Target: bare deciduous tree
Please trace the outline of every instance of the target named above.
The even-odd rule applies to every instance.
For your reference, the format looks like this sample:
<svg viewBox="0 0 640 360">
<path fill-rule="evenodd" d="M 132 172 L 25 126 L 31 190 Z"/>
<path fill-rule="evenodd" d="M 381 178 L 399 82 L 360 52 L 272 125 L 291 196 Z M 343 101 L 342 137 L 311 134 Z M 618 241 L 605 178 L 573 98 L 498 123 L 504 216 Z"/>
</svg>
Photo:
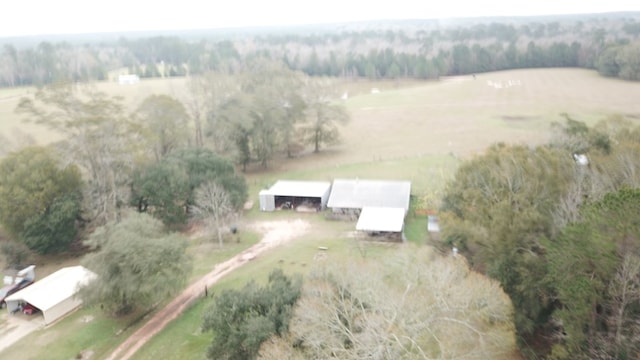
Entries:
<svg viewBox="0 0 640 360">
<path fill-rule="evenodd" d="M 204 139 L 205 135 L 212 140 L 214 149 L 218 152 L 224 152 L 231 146 L 229 143 L 229 135 L 225 126 L 219 126 L 221 120 L 219 114 L 221 106 L 232 96 L 238 92 L 238 86 L 228 74 L 213 72 L 209 72 L 203 75 L 189 78 L 187 98 L 183 100 L 190 115 L 194 122 L 194 128 L 195 132 L 194 137 L 196 147 L 202 147 L 204 143 Z"/>
<path fill-rule="evenodd" d="M 196 190 L 194 195 L 195 199 L 195 205 L 191 206 L 191 211 L 195 217 L 203 220 L 209 229 L 215 229 L 220 247 L 223 247 L 223 240 L 222 227 L 226 225 L 234 216 L 234 209 L 227 193 L 223 187 L 215 182 L 207 182 L 202 185 Z"/>
<path fill-rule="evenodd" d="M 97 91 L 89 85 L 60 84 L 50 86 L 38 91 L 34 98 L 26 97 L 21 99 L 16 111 L 28 115 L 28 120 L 46 126 L 62 135 L 65 139 L 57 145 L 66 163 L 74 163 L 81 167 L 86 183 L 84 198 L 88 202 L 85 207 L 91 218 L 101 224 L 107 221 L 118 219 L 121 205 L 127 203 L 129 192 L 129 176 L 133 158 L 132 151 L 133 143 L 127 130 L 123 104 L 121 98 L 108 96 L 104 93 Z"/>
<path fill-rule="evenodd" d="M 632 305 L 636 305 L 640 304 L 640 257 L 632 254 L 626 254 L 620 267 L 609 287 L 609 292 L 612 299 L 612 329 L 615 329 L 614 336 L 614 343 L 619 348 L 628 346 L 631 344 L 638 344 L 640 340 L 640 320 L 635 316 L 628 316 L 629 309 Z M 636 345 L 636 351 L 640 349 Z"/>
<path fill-rule="evenodd" d="M 450 258 L 438 258 L 427 249 L 401 249 L 398 255 L 383 259 L 353 259 L 347 264 L 319 266 L 306 281 L 290 325 L 290 336 L 287 343 L 274 341 L 266 343 L 261 354 L 265 359 L 283 356 L 288 342 L 290 350 L 285 358 L 297 359 L 300 351 L 304 358 L 385 359 L 445 358 L 450 359 L 490 359 L 511 358 L 516 348 L 511 304 L 498 283 L 471 271 L 462 257 Z"/>
<path fill-rule="evenodd" d="M 338 103 L 339 99 L 331 82 L 325 79 L 314 79 L 308 78 L 304 91 L 303 97 L 306 103 L 307 111 L 307 121 L 304 128 L 307 142 L 313 146 L 316 153 L 320 151 L 320 146 L 332 144 L 339 142 L 339 130 L 338 125 L 346 124 L 351 118 L 342 103 Z"/>
</svg>

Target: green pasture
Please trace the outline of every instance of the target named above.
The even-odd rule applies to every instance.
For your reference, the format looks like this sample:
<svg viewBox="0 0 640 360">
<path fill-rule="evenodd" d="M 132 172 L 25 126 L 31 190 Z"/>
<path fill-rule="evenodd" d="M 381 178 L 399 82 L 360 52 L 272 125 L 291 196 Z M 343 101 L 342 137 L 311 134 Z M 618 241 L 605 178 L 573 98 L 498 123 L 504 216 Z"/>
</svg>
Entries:
<svg viewBox="0 0 640 360">
<path fill-rule="evenodd" d="M 35 331 L 0 353 L 0 358 L 7 359 L 15 359 L 34 360 L 45 359 L 60 360 L 75 359 L 82 351 L 94 353 L 92 358 L 104 358 L 127 336 L 131 334 L 136 327 L 126 327 L 136 318 L 123 318 L 117 319 L 111 318 L 92 308 L 82 308 L 49 327 Z"/>
</svg>

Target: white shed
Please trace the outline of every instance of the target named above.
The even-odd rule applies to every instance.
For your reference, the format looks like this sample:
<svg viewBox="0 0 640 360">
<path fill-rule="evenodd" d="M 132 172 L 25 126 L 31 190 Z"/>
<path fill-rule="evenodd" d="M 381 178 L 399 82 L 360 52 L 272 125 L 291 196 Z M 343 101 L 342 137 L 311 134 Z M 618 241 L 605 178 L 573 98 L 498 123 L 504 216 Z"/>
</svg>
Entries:
<svg viewBox="0 0 640 360">
<path fill-rule="evenodd" d="M 259 193 L 260 210 L 263 211 L 268 211 L 270 212 L 275 210 L 275 196 L 268 190 L 261 190 Z"/>
<path fill-rule="evenodd" d="M 32 285 L 6 298 L 7 308 L 10 313 L 18 310 L 21 303 L 30 305 L 38 309 L 42 312 L 45 324 L 50 324 L 61 318 L 81 305 L 82 301 L 76 296 L 79 286 L 92 280 L 97 275 L 82 266 L 74 266 L 60 269 L 56 272 L 36 282 Z"/>
<path fill-rule="evenodd" d="M 302 207 L 314 210 L 323 210 L 326 206 L 329 196 L 331 188 L 331 183 L 322 181 L 299 181 L 279 180 L 270 189 L 260 191 L 259 195 L 260 203 L 260 209 L 263 211 L 273 211 L 278 208 L 290 208 L 295 209 Z"/>
<path fill-rule="evenodd" d="M 439 224 L 438 217 L 434 215 L 429 215 L 428 217 L 427 228 L 428 232 L 435 233 L 436 233 L 440 232 L 440 228 Z"/>
<path fill-rule="evenodd" d="M 137 84 L 141 81 L 140 80 L 139 76 L 134 74 L 123 74 L 118 76 L 118 81 L 120 85 L 132 85 Z"/>
<path fill-rule="evenodd" d="M 399 233 L 403 231 L 404 225 L 405 211 L 401 208 L 368 207 L 364 207 L 361 212 L 356 225 L 356 230 L 360 231 L 373 232 Z"/>
</svg>

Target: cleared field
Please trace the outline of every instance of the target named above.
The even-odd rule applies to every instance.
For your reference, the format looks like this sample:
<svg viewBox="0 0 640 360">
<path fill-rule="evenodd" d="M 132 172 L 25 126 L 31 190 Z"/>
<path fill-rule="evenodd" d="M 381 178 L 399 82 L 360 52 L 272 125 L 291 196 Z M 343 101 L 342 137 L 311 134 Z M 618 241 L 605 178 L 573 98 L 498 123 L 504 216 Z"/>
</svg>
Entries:
<svg viewBox="0 0 640 360">
<path fill-rule="evenodd" d="M 640 119 L 640 84 L 600 77 L 596 72 L 578 69 L 535 69 L 479 74 L 475 77 L 458 77 L 406 88 L 380 90 L 380 93 L 357 96 L 348 100 L 347 105 L 352 115 L 352 121 L 343 131 L 345 141 L 334 161 L 344 163 L 392 159 L 417 155 L 454 153 L 463 156 L 480 152 L 493 142 L 518 142 L 536 144 L 546 140 L 549 134 L 549 124 L 554 121 L 562 121 L 561 113 L 567 113 L 576 119 L 592 123 L 614 114 L 620 114 Z"/>
<path fill-rule="evenodd" d="M 594 71 L 579 69 L 528 69 L 489 73 L 424 82 L 411 81 L 397 82 L 393 81 L 375 82 L 363 80 L 339 83 L 338 90 L 350 94 L 345 102 L 352 116 L 352 121 L 342 129 L 343 144 L 314 157 L 311 163 L 306 157 L 276 165 L 277 169 L 285 170 L 368 162 L 427 155 L 455 154 L 462 157 L 480 152 L 489 144 L 500 141 L 509 142 L 540 143 L 548 137 L 550 122 L 562 120 L 561 113 L 567 113 L 577 119 L 592 123 L 614 114 L 621 114 L 633 119 L 640 119 L 640 84 L 602 77 Z M 34 89 L 0 89 L 0 134 L 15 142 L 23 141 L 23 137 L 31 137 L 39 143 L 46 143 L 56 139 L 55 135 L 35 126 L 25 125 L 13 111 L 21 96 Z M 168 94 L 181 99 L 186 99 L 186 80 L 182 78 L 143 80 L 137 85 L 122 85 L 112 82 L 98 83 L 98 87 L 109 94 L 122 96 L 132 110 L 149 94 Z M 372 88 L 379 89 L 378 93 L 371 93 Z"/>
</svg>

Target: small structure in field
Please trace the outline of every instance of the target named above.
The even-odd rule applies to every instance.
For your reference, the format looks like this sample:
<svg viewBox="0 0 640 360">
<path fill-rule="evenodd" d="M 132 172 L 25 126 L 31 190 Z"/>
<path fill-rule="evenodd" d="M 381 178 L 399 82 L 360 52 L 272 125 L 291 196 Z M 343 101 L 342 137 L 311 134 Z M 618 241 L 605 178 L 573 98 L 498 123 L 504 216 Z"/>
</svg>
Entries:
<svg viewBox="0 0 640 360">
<path fill-rule="evenodd" d="M 298 211 L 309 212 L 321 211 L 326 208 L 331 188 L 331 183 L 322 181 L 299 181 L 279 180 L 270 189 L 259 191 L 260 211 L 273 211 L 277 209 L 294 209 Z"/>
<path fill-rule="evenodd" d="M 438 219 L 439 218 L 435 215 L 428 215 L 427 228 L 428 232 L 433 233 L 439 233 L 440 231 L 440 227 Z"/>
<path fill-rule="evenodd" d="M 373 237 L 383 237 L 392 240 L 403 240 L 404 220 L 406 212 L 403 208 L 368 207 L 362 208 L 362 209 L 356 225 L 356 230 L 360 232 L 364 232 Z"/>
<path fill-rule="evenodd" d="M 574 160 L 577 165 L 585 166 L 589 165 L 589 160 L 586 154 L 580 154 L 575 153 L 573 156 Z"/>
<path fill-rule="evenodd" d="M 118 76 L 118 83 L 121 85 L 132 85 L 137 84 L 141 81 L 140 80 L 139 76 L 134 74 L 123 74 Z"/>
<path fill-rule="evenodd" d="M 78 287 L 82 285 L 96 277 L 94 273 L 87 269 L 81 266 L 68 267 L 63 268 L 28 287 L 6 298 L 7 308 L 10 313 L 14 313 L 22 308 L 29 308 L 33 311 L 41 311 L 46 325 L 51 324 L 77 308 L 81 305 L 82 301 L 76 297 Z"/>
</svg>

